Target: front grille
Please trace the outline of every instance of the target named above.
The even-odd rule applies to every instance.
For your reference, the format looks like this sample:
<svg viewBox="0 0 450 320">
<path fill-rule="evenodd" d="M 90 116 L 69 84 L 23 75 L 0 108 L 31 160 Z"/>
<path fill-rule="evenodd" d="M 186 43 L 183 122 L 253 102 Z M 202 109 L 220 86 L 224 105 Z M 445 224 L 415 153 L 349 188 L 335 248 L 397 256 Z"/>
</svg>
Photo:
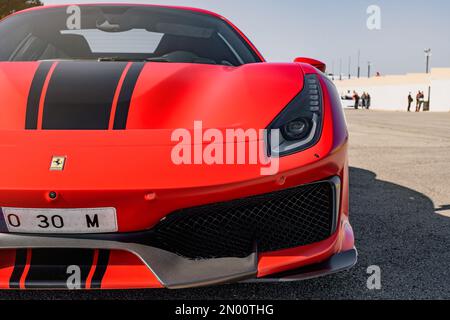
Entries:
<svg viewBox="0 0 450 320">
<path fill-rule="evenodd" d="M 227 257 L 245 257 L 254 252 L 256 246 L 258 252 L 269 252 L 302 246 L 325 240 L 331 236 L 334 223 L 334 198 L 335 188 L 331 182 L 320 182 L 273 193 L 221 203 L 180 210 L 170 215 L 156 226 L 153 233 L 155 244 L 162 249 L 173 252 L 191 259 L 201 259 Z"/>
</svg>

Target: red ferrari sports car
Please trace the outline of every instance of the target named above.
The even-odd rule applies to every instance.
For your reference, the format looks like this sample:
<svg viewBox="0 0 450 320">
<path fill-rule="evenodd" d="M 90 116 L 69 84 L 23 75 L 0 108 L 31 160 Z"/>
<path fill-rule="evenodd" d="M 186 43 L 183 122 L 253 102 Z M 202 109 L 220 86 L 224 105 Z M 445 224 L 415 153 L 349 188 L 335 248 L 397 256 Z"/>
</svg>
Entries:
<svg viewBox="0 0 450 320">
<path fill-rule="evenodd" d="M 98 5 L 46 6 L 16 13 L 0 21 L 0 289 L 81 289 L 184 288 L 240 282 L 296 281 L 329 274 L 352 267 L 357 259 L 352 228 L 349 222 L 349 185 L 347 151 L 348 134 L 339 96 L 333 84 L 323 73 L 325 66 L 317 60 L 298 58 L 292 63 L 268 63 L 241 31 L 223 17 L 207 11 L 192 8 L 140 5 Z"/>
</svg>

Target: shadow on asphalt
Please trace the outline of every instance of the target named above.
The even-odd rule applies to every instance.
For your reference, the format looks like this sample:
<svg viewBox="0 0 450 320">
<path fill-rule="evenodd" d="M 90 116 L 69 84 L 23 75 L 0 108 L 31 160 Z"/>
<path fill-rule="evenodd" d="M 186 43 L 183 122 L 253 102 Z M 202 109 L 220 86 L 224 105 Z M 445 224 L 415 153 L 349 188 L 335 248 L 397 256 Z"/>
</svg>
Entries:
<svg viewBox="0 0 450 320">
<path fill-rule="evenodd" d="M 92 292 L 57 292 L 51 291 L 29 292 L 0 292 L 0 298 L 44 299 L 187 299 L 375 299 L 450 298 L 450 219 L 439 215 L 436 211 L 433 203 L 428 197 L 413 190 L 389 182 L 378 180 L 375 173 L 360 168 L 351 168 L 351 221 L 355 231 L 360 262 L 352 270 L 323 278 L 294 283 L 260 284 L 238 284 L 216 287 L 175 291 L 163 290 L 143 290 Z M 382 271 L 382 289 L 378 291 L 367 290 L 367 266 L 378 265 Z"/>
</svg>

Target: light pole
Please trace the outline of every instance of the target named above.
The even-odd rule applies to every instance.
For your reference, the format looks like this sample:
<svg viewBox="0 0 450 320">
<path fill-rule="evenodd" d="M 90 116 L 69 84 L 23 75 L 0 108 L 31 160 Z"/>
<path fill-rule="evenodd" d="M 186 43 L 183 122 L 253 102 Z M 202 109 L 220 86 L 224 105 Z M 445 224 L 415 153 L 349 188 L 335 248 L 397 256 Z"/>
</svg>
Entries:
<svg viewBox="0 0 450 320">
<path fill-rule="evenodd" d="M 361 72 L 360 61 L 361 52 L 359 49 L 358 52 L 358 61 L 357 76 L 359 80 Z"/>
<path fill-rule="evenodd" d="M 426 58 L 426 73 L 429 74 L 430 72 L 430 57 L 432 56 L 432 52 L 431 48 L 424 50 Z"/>
<path fill-rule="evenodd" d="M 342 58 L 340 58 L 340 71 L 339 78 L 342 82 Z"/>
<path fill-rule="evenodd" d="M 348 71 L 348 79 L 351 79 L 351 56 L 349 56 Z"/>
<path fill-rule="evenodd" d="M 368 78 L 372 77 L 371 76 L 371 68 L 372 64 L 369 60 L 368 65 Z"/>
<path fill-rule="evenodd" d="M 334 82 L 335 78 L 335 60 L 332 60 L 332 79 Z"/>
</svg>

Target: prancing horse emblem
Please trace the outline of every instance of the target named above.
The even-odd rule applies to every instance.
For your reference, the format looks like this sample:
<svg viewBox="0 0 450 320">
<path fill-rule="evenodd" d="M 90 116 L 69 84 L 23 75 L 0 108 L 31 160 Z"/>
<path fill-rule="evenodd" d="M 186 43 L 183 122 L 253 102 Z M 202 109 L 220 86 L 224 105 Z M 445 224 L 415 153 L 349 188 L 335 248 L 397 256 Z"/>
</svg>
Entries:
<svg viewBox="0 0 450 320">
<path fill-rule="evenodd" d="M 52 161 L 50 166 L 50 170 L 53 171 L 63 171 L 65 166 L 66 158 L 65 156 L 53 156 Z"/>
</svg>

